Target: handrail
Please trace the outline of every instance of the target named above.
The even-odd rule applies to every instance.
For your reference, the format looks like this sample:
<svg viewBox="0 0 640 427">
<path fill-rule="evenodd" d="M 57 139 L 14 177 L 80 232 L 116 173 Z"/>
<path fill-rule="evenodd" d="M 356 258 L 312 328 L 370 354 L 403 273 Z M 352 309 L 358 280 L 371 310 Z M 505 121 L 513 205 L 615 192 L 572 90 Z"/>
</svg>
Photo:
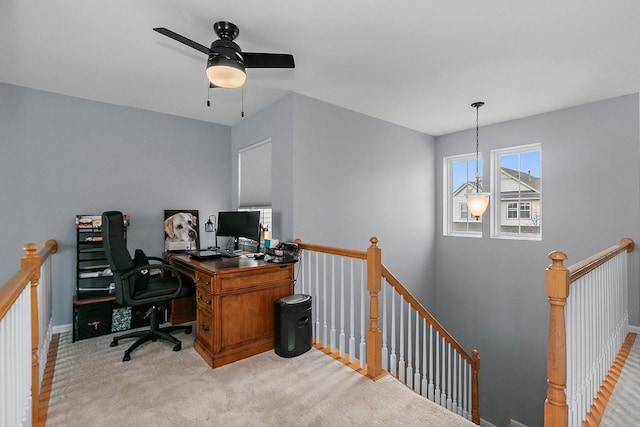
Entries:
<svg viewBox="0 0 640 427">
<path fill-rule="evenodd" d="M 32 243 L 25 244 L 23 248 L 27 253 L 22 260 L 30 259 L 35 255 L 39 260 L 39 264 L 30 264 L 22 267 L 6 282 L 0 288 L 0 320 L 2 320 L 8 311 L 15 302 L 26 286 L 34 277 L 36 273 L 39 279 L 39 271 L 36 271 L 38 266 L 42 264 L 49 256 L 57 251 L 58 245 L 55 240 L 47 240 L 42 248 L 36 255 L 37 245 Z"/>
<path fill-rule="evenodd" d="M 38 296 L 38 286 L 40 282 L 41 267 L 50 255 L 56 253 L 59 247 L 55 240 L 47 240 L 44 244 L 42 249 L 38 252 L 38 244 L 28 243 L 23 246 L 25 253 L 21 260 L 21 268 L 6 282 L 0 288 L 0 321 L 2 321 L 21 295 L 26 291 L 27 286 L 30 286 L 31 316 L 30 320 L 31 338 L 31 397 L 32 395 L 31 406 L 32 425 L 40 425 L 39 412 L 40 388 L 38 348 L 39 348 L 39 319 Z"/>
<path fill-rule="evenodd" d="M 439 333 L 442 336 L 461 354 L 465 360 L 471 364 L 472 366 L 479 362 L 479 358 L 475 358 L 467 353 L 467 352 L 449 333 L 426 309 L 399 281 L 387 268 L 383 266 L 383 276 L 391 286 L 392 286 L 397 290 L 399 294 L 403 296 L 419 314 L 427 320 Z"/>
<path fill-rule="evenodd" d="M 366 260 L 366 275 L 367 289 L 370 295 L 369 304 L 369 328 L 367 332 L 366 351 L 366 375 L 375 380 L 387 374 L 383 369 L 383 345 L 382 332 L 379 328 L 379 294 L 382 288 L 383 277 L 415 311 L 420 316 L 433 327 L 438 334 L 468 363 L 471 371 L 471 421 L 480 425 L 479 404 L 478 374 L 480 366 L 480 359 L 476 350 L 469 354 L 401 283 L 381 262 L 381 249 L 377 246 L 378 240 L 375 236 L 370 239 L 371 244 L 366 252 L 321 245 L 305 243 L 300 239 L 295 240 L 299 249 L 344 257 Z"/>
<path fill-rule="evenodd" d="M 300 239 L 296 239 L 295 242 L 300 249 L 309 250 L 315 252 L 327 253 L 329 254 L 348 257 L 352 258 L 363 259 L 367 259 L 367 254 L 365 251 L 361 251 L 346 249 L 315 244 L 305 243 Z"/>
<path fill-rule="evenodd" d="M 1 321 L 13 305 L 29 282 L 35 268 L 34 265 L 22 268 L 11 277 L 0 289 L 0 319 Z"/>
<path fill-rule="evenodd" d="M 572 283 L 587 274 L 616 256 L 624 250 L 631 252 L 634 248 L 634 243 L 632 239 L 628 238 L 622 238 L 618 245 L 614 245 L 580 262 L 568 267 L 569 273 L 569 283 Z"/>
<path fill-rule="evenodd" d="M 545 291 L 550 305 L 548 330 L 547 379 L 548 386 L 546 399 L 544 405 L 544 426 L 549 427 L 563 427 L 569 425 L 569 406 L 567 402 L 567 330 L 565 314 L 565 308 L 571 292 L 569 286 L 615 257 L 624 251 L 631 252 L 634 247 L 634 241 L 628 238 L 623 238 L 620 242 L 568 268 L 563 265 L 564 261 L 568 258 L 566 254 L 560 251 L 552 251 L 547 257 L 553 262 L 547 268 L 545 274 Z M 613 391 L 610 386 L 604 387 L 603 383 L 603 387 L 609 394 Z M 591 419 L 593 415 L 591 411 L 587 416 Z"/>
</svg>

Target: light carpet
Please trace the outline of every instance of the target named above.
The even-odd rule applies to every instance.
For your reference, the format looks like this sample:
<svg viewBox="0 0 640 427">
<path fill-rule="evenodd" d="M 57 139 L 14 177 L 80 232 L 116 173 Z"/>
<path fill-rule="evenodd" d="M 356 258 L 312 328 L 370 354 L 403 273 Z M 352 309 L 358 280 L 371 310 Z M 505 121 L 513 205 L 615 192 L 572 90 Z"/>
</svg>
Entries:
<svg viewBox="0 0 640 427">
<path fill-rule="evenodd" d="M 600 427 L 640 426 L 640 337 L 637 337 L 631 348 L 622 371 L 607 405 L 600 423 Z"/>
<path fill-rule="evenodd" d="M 214 369 L 210 368 L 193 349 L 193 334 L 177 333 L 176 337 L 182 340 L 182 351 L 173 352 L 169 343 L 162 342 L 148 343 L 137 349 L 128 363 L 120 361 L 129 340 L 122 341 L 118 347 L 110 348 L 111 335 L 71 343 L 71 333 L 62 333 L 60 340 L 46 426 L 302 426 L 388 426 L 393 425 L 416 426 L 475 426 L 471 422 L 418 395 L 390 376 L 374 382 L 314 348 L 295 358 L 282 358 L 270 351 Z"/>
</svg>

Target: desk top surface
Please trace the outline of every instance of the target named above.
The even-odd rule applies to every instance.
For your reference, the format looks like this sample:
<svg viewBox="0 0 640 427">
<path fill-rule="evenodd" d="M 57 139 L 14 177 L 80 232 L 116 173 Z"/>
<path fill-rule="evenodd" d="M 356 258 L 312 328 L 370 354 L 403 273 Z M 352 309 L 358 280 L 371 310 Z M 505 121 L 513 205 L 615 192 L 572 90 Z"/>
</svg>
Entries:
<svg viewBox="0 0 640 427">
<path fill-rule="evenodd" d="M 227 258 L 223 257 L 211 259 L 202 259 L 198 260 L 187 255 L 174 255 L 170 257 L 171 261 L 193 268 L 212 273 L 215 273 L 224 270 L 232 270 L 249 268 L 264 269 L 285 268 L 293 264 L 267 262 L 263 260 L 258 260 L 241 255 L 237 257 Z"/>
</svg>

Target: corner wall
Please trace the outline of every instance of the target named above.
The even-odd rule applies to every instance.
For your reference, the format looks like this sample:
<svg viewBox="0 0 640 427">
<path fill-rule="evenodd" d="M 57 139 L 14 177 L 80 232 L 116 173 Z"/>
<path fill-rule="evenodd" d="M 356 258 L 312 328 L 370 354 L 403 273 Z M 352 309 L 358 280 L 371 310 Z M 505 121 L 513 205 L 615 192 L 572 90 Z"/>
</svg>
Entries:
<svg viewBox="0 0 640 427">
<path fill-rule="evenodd" d="M 379 237 L 385 265 L 394 272 L 426 307 L 433 309 L 434 297 L 434 231 L 435 217 L 434 138 L 429 136 L 298 94 L 290 94 L 263 110 L 245 119 L 233 127 L 233 151 L 235 155 L 239 149 L 268 138 L 272 139 L 273 183 L 274 237 L 287 241 L 300 238 L 307 242 L 366 251 L 371 236 Z M 237 208 L 237 164 L 234 168 L 234 204 Z"/>
<path fill-rule="evenodd" d="M 382 249 L 383 262 L 428 309 L 434 309 L 434 276 L 435 200 L 434 154 L 435 150 L 434 137 L 398 126 L 301 95 L 294 95 L 294 233 L 304 241 L 365 251 L 370 246 L 369 237 L 376 236 Z"/>
<path fill-rule="evenodd" d="M 551 263 L 546 254 L 559 249 L 568 255 L 567 267 L 616 243 L 625 236 L 639 242 L 638 219 L 640 215 L 640 154 L 638 94 L 617 98 L 480 128 L 480 146 L 484 159 L 485 188 L 489 188 L 491 150 L 534 143 L 542 143 L 542 213 L 543 241 L 502 240 L 490 238 L 488 212 L 485 216 L 483 239 L 442 236 L 442 195 L 437 196 L 436 281 L 437 319 L 467 348 L 478 348 L 482 362 L 480 374 L 481 417 L 497 425 L 507 425 L 511 418 L 530 426 L 543 425 L 543 404 L 546 397 L 546 345 L 549 310 L 544 288 L 544 270 Z M 475 129 L 436 138 L 436 188 L 442 189 L 442 157 L 473 152 L 475 148 Z M 640 325 L 638 258 L 637 247 L 631 255 L 629 301 L 630 325 Z M 492 108 L 490 102 L 483 108 Z"/>
<path fill-rule="evenodd" d="M 0 229 L 3 240 L 0 250 L 0 283 L 4 283 L 19 269 L 23 244 L 31 242 L 41 245 L 47 239 L 57 239 L 60 249 L 53 257 L 53 326 L 70 325 L 72 321 L 72 299 L 76 284 L 76 245 L 75 214 L 100 214 L 106 210 L 120 210 L 131 215 L 131 225 L 128 235 L 128 249 L 142 248 L 150 255 L 160 255 L 164 249 L 163 236 L 164 209 L 198 209 L 200 213 L 201 246 L 212 245 L 202 225 L 208 215 L 231 208 L 231 127 L 96 102 L 0 83 L 0 140 L 3 148 L 0 157 L 0 210 L 3 214 Z"/>
</svg>

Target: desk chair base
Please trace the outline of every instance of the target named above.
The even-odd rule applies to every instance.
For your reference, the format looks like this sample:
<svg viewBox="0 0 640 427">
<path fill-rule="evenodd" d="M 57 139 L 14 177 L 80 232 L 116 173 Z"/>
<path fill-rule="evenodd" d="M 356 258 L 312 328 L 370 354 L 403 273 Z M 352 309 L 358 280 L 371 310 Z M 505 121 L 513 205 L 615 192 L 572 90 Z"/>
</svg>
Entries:
<svg viewBox="0 0 640 427">
<path fill-rule="evenodd" d="M 123 362 L 129 361 L 131 359 L 130 354 L 139 346 L 148 341 L 156 341 L 159 339 L 168 341 L 174 344 L 173 351 L 181 351 L 181 341 L 171 335 L 170 332 L 184 330 L 186 334 L 190 334 L 192 331 L 192 326 L 174 326 L 159 328 L 158 315 L 159 306 L 154 305 L 150 310 L 151 319 L 150 320 L 150 330 L 136 331 L 119 336 L 114 337 L 110 345 L 112 347 L 118 346 L 118 341 L 122 339 L 139 337 L 124 353 Z"/>
</svg>

